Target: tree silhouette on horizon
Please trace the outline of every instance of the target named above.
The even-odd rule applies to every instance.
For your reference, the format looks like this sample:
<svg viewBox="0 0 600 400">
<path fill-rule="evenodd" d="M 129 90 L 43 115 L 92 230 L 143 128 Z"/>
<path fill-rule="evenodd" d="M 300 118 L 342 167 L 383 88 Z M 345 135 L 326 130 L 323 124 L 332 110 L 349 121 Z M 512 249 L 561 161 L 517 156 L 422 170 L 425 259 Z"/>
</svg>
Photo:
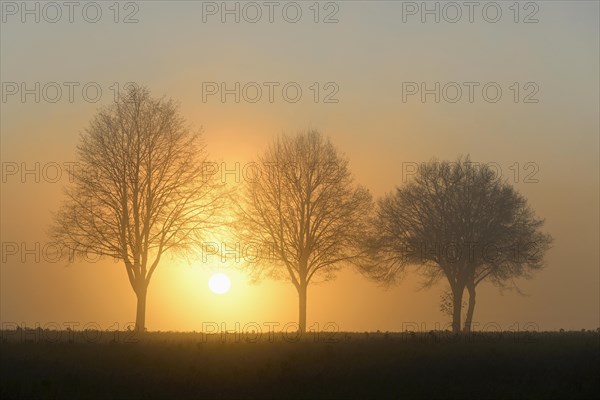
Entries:
<svg viewBox="0 0 600 400">
<path fill-rule="evenodd" d="M 469 158 L 459 158 L 454 162 L 433 160 L 419 165 L 413 180 L 378 200 L 377 215 L 372 222 L 373 226 L 364 243 L 371 257 L 369 261 L 361 265 L 361 271 L 374 280 L 388 284 L 394 283 L 400 278 L 409 266 L 415 266 L 426 279 L 425 286 L 429 286 L 443 278 L 447 279 L 452 295 L 452 327 L 454 332 L 460 332 L 463 294 L 466 288 L 469 294 L 464 330 L 470 332 L 475 304 L 476 286 L 486 279 L 500 286 L 518 277 L 530 277 L 531 273 L 543 267 L 543 256 L 553 242 L 551 236 L 542 232 L 543 221 L 537 217 L 524 198 L 505 180 L 499 179 L 489 166 L 472 162 Z"/>
<path fill-rule="evenodd" d="M 333 278 L 335 272 L 342 264 L 351 262 L 361 256 L 359 247 L 360 235 L 367 226 L 367 216 L 371 208 L 372 200 L 367 189 L 354 184 L 347 159 L 340 154 L 331 142 L 317 131 L 312 130 L 289 136 L 285 135 L 277 137 L 259 158 L 257 178 L 248 183 L 239 205 L 238 216 L 238 236 L 246 240 L 262 243 L 272 249 L 269 257 L 265 257 L 252 265 L 252 272 L 258 276 L 265 273 L 272 277 L 289 279 L 296 289 L 299 297 L 299 331 L 306 332 L 306 306 L 308 284 L 317 276 L 327 279 Z"/>
<path fill-rule="evenodd" d="M 77 150 L 78 166 L 74 174 L 74 184 L 66 189 L 67 199 L 56 214 L 51 232 L 53 239 L 81 257 L 90 254 L 115 257 L 123 262 L 129 282 L 137 297 L 136 316 L 136 329 L 144 332 L 146 325 L 146 300 L 149 283 L 164 254 L 168 252 L 174 254 L 193 250 L 193 246 L 201 240 L 207 230 L 218 224 L 216 217 L 224 199 L 219 184 L 203 172 L 206 152 L 199 133 L 190 130 L 173 100 L 152 98 L 147 88 L 131 86 L 112 104 L 101 109 L 81 136 Z"/>
</svg>

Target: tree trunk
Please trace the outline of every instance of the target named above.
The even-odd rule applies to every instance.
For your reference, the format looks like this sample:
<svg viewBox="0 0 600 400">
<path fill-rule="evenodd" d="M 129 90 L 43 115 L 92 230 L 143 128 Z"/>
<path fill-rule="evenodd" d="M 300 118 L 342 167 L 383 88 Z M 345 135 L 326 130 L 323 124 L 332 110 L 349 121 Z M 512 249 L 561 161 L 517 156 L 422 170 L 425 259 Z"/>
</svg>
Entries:
<svg viewBox="0 0 600 400">
<path fill-rule="evenodd" d="M 461 322 L 462 302 L 462 298 L 464 290 L 464 286 L 460 285 L 456 285 L 455 287 L 452 287 L 453 299 L 453 311 L 452 330 L 455 334 L 459 333 L 461 329 Z"/>
<path fill-rule="evenodd" d="M 306 314 L 307 292 L 307 284 L 301 284 L 298 289 L 299 297 L 299 330 L 303 335 L 306 331 Z"/>
<path fill-rule="evenodd" d="M 146 329 L 145 323 L 146 299 L 147 295 L 147 286 L 143 283 L 139 285 L 137 291 L 136 289 L 137 303 L 135 330 L 142 334 Z"/>
<path fill-rule="evenodd" d="M 466 286 L 469 294 L 469 298 L 468 307 L 466 315 L 464 328 L 464 332 L 471 332 L 474 309 L 476 301 L 476 297 L 475 286 L 474 282 L 469 282 Z"/>
</svg>

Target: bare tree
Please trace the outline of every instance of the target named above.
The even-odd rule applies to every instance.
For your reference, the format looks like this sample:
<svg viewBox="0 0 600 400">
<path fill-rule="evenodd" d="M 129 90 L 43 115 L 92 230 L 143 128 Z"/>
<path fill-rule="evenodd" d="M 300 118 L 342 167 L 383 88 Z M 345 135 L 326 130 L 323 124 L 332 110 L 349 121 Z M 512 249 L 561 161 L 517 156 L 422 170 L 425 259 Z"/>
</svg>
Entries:
<svg viewBox="0 0 600 400">
<path fill-rule="evenodd" d="M 469 299 L 465 329 L 470 331 L 475 304 L 475 286 L 487 279 L 498 285 L 504 285 L 515 278 L 526 277 L 543 266 L 543 256 L 551 243 L 551 237 L 539 231 L 543 223 L 528 206 L 525 198 L 521 195 L 506 181 L 498 178 L 491 167 L 460 158 L 455 162 L 438 162 L 434 160 L 420 165 L 412 181 L 380 200 L 374 224 L 377 228 L 376 234 L 364 240 L 373 260 L 362 266 L 363 271 L 370 277 L 382 282 L 391 283 L 398 279 L 409 265 L 417 265 L 426 279 L 425 286 L 429 286 L 444 276 L 448 280 L 453 300 L 452 320 L 453 332 L 459 332 L 461 325 L 461 313 L 464 289 L 469 290 Z"/>
<path fill-rule="evenodd" d="M 152 276 L 165 252 L 175 254 L 187 251 L 216 223 L 215 216 L 223 198 L 218 184 L 202 173 L 206 155 L 200 134 L 189 129 L 172 100 L 152 98 L 146 88 L 130 87 L 115 103 L 100 110 L 82 135 L 78 149 L 78 166 L 74 175 L 74 184 L 66 190 L 67 199 L 56 215 L 52 232 L 53 238 L 79 255 L 92 254 L 111 256 L 123 261 L 129 281 L 137 297 L 136 329 L 144 331 L 147 289 Z"/>
<path fill-rule="evenodd" d="M 360 256 L 359 237 L 367 225 L 367 215 L 371 208 L 371 197 L 367 189 L 354 185 L 347 159 L 340 155 L 332 143 L 316 131 L 308 131 L 294 136 L 282 136 L 274 140 L 256 164 L 256 178 L 248 182 L 245 198 L 241 203 L 239 217 L 240 224 L 239 235 L 245 239 L 270 249 L 268 257 L 261 257 L 252 265 L 256 277 L 265 273 L 273 277 L 290 279 L 299 294 L 299 331 L 306 332 L 306 306 L 308 285 L 317 274 L 324 279 L 333 278 L 335 271 L 344 263 L 352 262 Z"/>
</svg>

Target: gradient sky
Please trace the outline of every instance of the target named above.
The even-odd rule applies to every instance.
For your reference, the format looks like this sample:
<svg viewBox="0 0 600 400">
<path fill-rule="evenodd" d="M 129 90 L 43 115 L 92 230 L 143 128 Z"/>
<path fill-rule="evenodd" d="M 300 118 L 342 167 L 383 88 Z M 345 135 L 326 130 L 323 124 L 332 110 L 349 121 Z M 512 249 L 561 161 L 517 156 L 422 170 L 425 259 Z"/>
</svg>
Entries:
<svg viewBox="0 0 600 400">
<path fill-rule="evenodd" d="M 57 103 L 11 95 L 1 102 L 1 153 L 3 168 L 1 203 L 1 240 L 4 246 L 1 270 L 0 321 L 29 324 L 95 322 L 104 329 L 135 319 L 135 297 L 122 264 L 110 262 L 64 264 L 5 254 L 6 243 L 24 243 L 30 247 L 47 242 L 46 232 L 68 181 L 66 170 L 58 183 L 28 175 L 23 183 L 20 174 L 4 176 L 9 164 L 33 166 L 74 161 L 79 135 L 100 106 L 112 102 L 111 86 L 132 81 L 147 86 L 155 96 L 165 95 L 180 101 L 182 114 L 195 128 L 203 127 L 210 156 L 231 166 L 251 160 L 279 133 L 317 127 L 348 156 L 355 179 L 379 196 L 402 184 L 402 163 L 454 158 L 469 153 L 474 161 L 497 163 L 540 216 L 546 219 L 545 229 L 556 239 L 547 257 L 547 267 L 529 280 L 516 281 L 523 294 L 481 285 L 474 319 L 482 326 L 494 322 L 506 330 L 534 322 L 541 330 L 595 328 L 600 325 L 599 221 L 599 2 L 538 2 L 537 23 L 514 23 L 510 2 L 500 3 L 503 15 L 498 23 L 487 23 L 476 8 L 472 24 L 465 15 L 458 23 L 420 21 L 419 15 L 402 18 L 402 2 L 338 1 L 337 24 L 314 23 L 309 1 L 301 4 L 304 14 L 299 23 L 287 23 L 277 9 L 271 24 L 265 15 L 258 23 L 221 23 L 218 15 L 203 20 L 203 2 L 138 2 L 137 24 L 115 23 L 108 3 L 102 3 L 103 17 L 97 24 L 87 23 L 76 9 L 73 21 L 39 22 L 3 13 L 0 62 L 4 96 L 7 82 L 25 83 L 72 82 L 95 82 L 104 90 L 98 103 L 86 102 L 77 88 L 73 103 L 68 101 L 66 89 Z M 294 322 L 297 318 L 297 294 L 290 282 L 249 282 L 246 274 L 216 260 L 206 265 L 198 261 L 164 260 L 153 277 L 148 294 L 147 325 L 149 330 L 200 330 L 203 322 L 225 322 L 230 330 L 236 322 Z M 420 291 L 420 278 L 413 272 L 398 286 L 385 290 L 351 270 L 342 270 L 335 281 L 310 285 L 308 295 L 308 324 L 334 322 L 343 330 L 401 330 L 406 323 L 423 324 L 426 330 L 447 325 L 450 319 L 439 311 L 439 298 L 445 283 Z M 203 82 L 281 82 L 297 82 L 304 90 L 300 102 L 288 103 L 276 92 L 274 103 L 267 101 L 234 103 L 232 95 L 223 104 L 216 95 L 203 102 Z M 498 82 L 504 93 L 497 103 L 486 102 L 477 88 L 473 104 L 464 97 L 458 103 L 422 101 L 416 95 L 402 102 L 402 82 L 481 82 Z M 336 82 L 338 104 L 314 103 L 309 87 L 313 83 Z M 210 293 L 207 278 L 217 269 L 231 274 L 232 290 L 223 296 Z M 538 103 L 513 102 L 512 83 L 536 83 Z M 523 183 L 525 163 L 537 164 L 536 183 Z M 517 183 L 510 167 L 517 163 L 521 173 Z"/>
</svg>

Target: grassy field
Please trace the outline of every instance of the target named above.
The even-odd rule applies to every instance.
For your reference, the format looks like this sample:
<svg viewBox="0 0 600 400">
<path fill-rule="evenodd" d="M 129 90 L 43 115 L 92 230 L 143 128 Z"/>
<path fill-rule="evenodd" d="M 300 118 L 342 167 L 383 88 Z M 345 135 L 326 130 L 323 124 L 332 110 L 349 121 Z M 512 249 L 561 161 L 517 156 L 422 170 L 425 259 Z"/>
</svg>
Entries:
<svg viewBox="0 0 600 400">
<path fill-rule="evenodd" d="M 474 334 L 456 337 L 444 332 L 416 334 L 384 333 L 364 333 L 310 334 L 300 340 L 276 334 L 259 338 L 232 335 L 205 335 L 198 333 L 149 333 L 142 339 L 125 333 L 71 332 L 48 332 L 41 334 L 5 331 L 2 335 L 0 396 L 4 399 L 80 399 L 91 398 L 95 399 L 262 398 L 292 399 L 337 398 L 394 398 L 401 399 L 436 398 L 513 399 L 592 398 L 600 394 L 600 337 L 597 332 L 515 333 Z"/>
</svg>

